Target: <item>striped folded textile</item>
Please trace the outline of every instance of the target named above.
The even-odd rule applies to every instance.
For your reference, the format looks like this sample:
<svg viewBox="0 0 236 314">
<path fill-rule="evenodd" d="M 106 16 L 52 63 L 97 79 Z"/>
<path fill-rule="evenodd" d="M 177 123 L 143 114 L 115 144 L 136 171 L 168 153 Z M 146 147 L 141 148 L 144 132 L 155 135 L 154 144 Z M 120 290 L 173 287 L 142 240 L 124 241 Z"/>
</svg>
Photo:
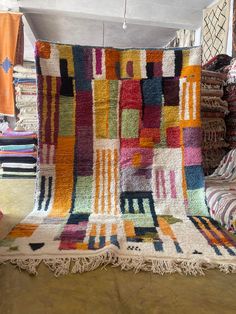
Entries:
<svg viewBox="0 0 236 314">
<path fill-rule="evenodd" d="M 35 164 L 23 163 L 17 163 L 11 162 L 13 163 L 7 162 L 6 162 L 2 163 L 2 165 L 3 169 L 4 167 L 7 168 L 19 168 L 28 169 L 32 169 L 36 167 L 36 162 Z"/>
<path fill-rule="evenodd" d="M 16 106 L 19 110 L 19 114 L 17 116 L 18 119 L 16 123 L 15 130 L 29 130 L 38 131 L 37 103 L 36 99 L 37 95 L 36 80 L 36 75 L 35 64 L 31 62 L 30 68 L 27 63 L 26 68 L 22 67 L 14 67 L 14 78 L 15 92 Z"/>
<path fill-rule="evenodd" d="M 14 82 L 15 84 L 26 83 L 31 83 L 31 82 L 35 83 L 36 81 L 36 75 L 33 73 L 14 73 L 13 78 L 14 76 Z"/>
<path fill-rule="evenodd" d="M 28 175 L 35 176 L 36 174 L 36 172 L 34 171 L 26 171 L 22 169 L 21 170 L 23 171 L 7 171 L 3 169 L 2 168 L 0 172 L 2 176 L 3 175 L 9 175 L 14 176 L 12 175 L 17 176 L 30 176 Z"/>
<path fill-rule="evenodd" d="M 26 114 L 37 114 L 37 108 L 33 108 L 29 106 L 28 107 L 26 106 L 24 107 L 22 107 L 20 112 L 19 115 Z"/>
<path fill-rule="evenodd" d="M 217 84 L 223 85 L 225 78 L 226 80 L 227 75 L 226 73 L 222 73 L 213 71 L 206 70 L 202 70 L 202 78 L 201 80 L 203 83 L 214 84 L 212 85 Z"/>
<path fill-rule="evenodd" d="M 34 151 L 36 147 L 35 146 L 34 144 L 28 144 L 24 145 L 1 145 L 0 147 L 0 151 L 26 151 L 24 150 L 28 151 L 30 150 Z"/>
<path fill-rule="evenodd" d="M 34 179 L 36 176 L 35 174 L 31 175 L 32 174 L 28 175 L 20 174 L 18 173 L 17 175 L 7 174 L 3 173 L 1 176 L 0 174 L 1 178 L 9 179 L 13 178 L 11 179 L 32 179 L 30 178 Z"/>
<path fill-rule="evenodd" d="M 233 58 L 225 54 L 219 54 L 211 59 L 206 63 L 203 65 L 203 69 L 213 71 L 218 71 L 225 67 L 225 66 L 229 65 L 232 59 Z"/>
<path fill-rule="evenodd" d="M 34 73 L 36 74 L 35 64 L 32 62 L 24 62 L 24 66 L 20 65 L 16 65 L 14 66 L 14 70 L 15 72 L 24 73 Z"/>
<path fill-rule="evenodd" d="M 223 97 L 224 94 L 223 89 L 218 89 L 220 90 L 214 89 L 210 89 L 202 88 L 201 90 L 201 94 L 202 96 L 217 97 L 221 97 L 219 98 Z"/>
<path fill-rule="evenodd" d="M 14 155 L 18 154 L 16 155 L 21 154 L 30 154 L 35 152 L 35 149 L 17 149 L 15 150 L 11 150 L 7 151 L 9 150 L 0 151 L 0 155 L 4 155 L 5 154 L 10 155 L 14 154 Z"/>
<path fill-rule="evenodd" d="M 27 81 L 31 79 L 31 80 L 35 80 L 35 74 L 33 73 L 14 73 L 13 75 L 14 79 L 26 79 Z"/>
<path fill-rule="evenodd" d="M 224 71 L 227 75 L 225 90 L 225 94 L 224 99 L 228 101 L 228 107 L 229 113 L 225 120 L 226 120 L 227 134 L 227 140 L 229 144 L 229 147 L 232 149 L 236 147 L 236 58 L 232 58 L 230 65 L 229 65 L 224 68 Z"/>
<path fill-rule="evenodd" d="M 223 86 L 227 75 L 226 73 L 221 73 L 213 71 L 206 70 L 202 70 L 201 89 L 201 106 L 202 128 L 203 139 L 202 144 L 203 162 L 203 166 L 205 175 L 212 174 L 219 164 L 221 160 L 227 152 L 228 143 L 226 143 L 226 132 L 225 115 L 229 113 L 228 107 L 228 103 L 224 100 L 222 98 L 224 94 Z"/>
<path fill-rule="evenodd" d="M 233 104 L 232 103 L 236 101 L 236 85 L 234 84 L 229 84 L 231 85 L 226 85 L 225 90 L 225 97 L 227 100 L 229 104 L 229 106 Z"/>
<path fill-rule="evenodd" d="M 37 142 L 37 137 L 35 133 L 31 132 L 21 132 L 9 131 L 0 135 L 0 158 L 9 157 L 32 157 L 37 158 L 36 146 Z"/>
<path fill-rule="evenodd" d="M 10 163 L 10 162 L 17 163 L 27 163 L 34 164 L 38 161 L 37 160 L 35 157 L 29 156 L 31 157 L 25 156 L 21 156 L 17 155 L 19 156 L 0 156 L 0 163 L 7 163 L 5 162 Z"/>
<path fill-rule="evenodd" d="M 21 103 L 29 103 L 33 104 L 32 103 L 36 104 L 37 102 L 37 95 L 16 95 L 16 105 L 18 108 L 20 102 Z"/>
<path fill-rule="evenodd" d="M 236 193 L 235 182 L 233 186 L 226 184 L 222 184 L 210 186 L 206 189 L 206 197 L 208 205 L 210 209 L 210 213 L 212 218 L 221 223 L 227 230 L 231 232 L 236 233 Z"/>
<path fill-rule="evenodd" d="M 8 131 L 4 132 L 1 136 L 0 134 L 0 137 L 14 137 L 18 138 L 33 137 L 33 138 L 37 137 L 36 133 L 35 132 L 27 131 L 18 132 L 16 131 Z"/>
<path fill-rule="evenodd" d="M 37 155 L 37 152 L 34 151 L 30 152 L 17 152 L 19 151 L 5 152 L 7 151 L 1 152 L 0 150 L 0 157 L 19 157 L 17 156 L 22 157 L 22 156 L 27 157 L 35 157 L 36 159 Z"/>
<path fill-rule="evenodd" d="M 212 97 L 208 96 L 202 96 L 201 99 L 201 111 L 204 112 L 221 112 L 225 114 L 228 114 L 228 103 L 220 98 L 215 96 Z"/>
<path fill-rule="evenodd" d="M 35 137 L 25 137 L 23 138 L 18 138 L 17 140 L 17 144 L 21 145 L 30 144 L 37 144 L 37 138 Z M 1 137 L 0 135 L 0 145 L 15 145 L 16 143 L 16 138 L 6 137 Z"/>
<path fill-rule="evenodd" d="M 223 182 L 221 181 L 234 182 L 236 179 L 236 149 L 232 149 L 222 160 L 219 166 L 211 176 L 207 177 L 208 181 L 214 181 Z"/>
<path fill-rule="evenodd" d="M 219 222 L 224 226 L 231 232 L 236 233 L 236 149 L 233 149 L 223 158 L 219 166 L 211 176 L 206 177 L 206 198 L 208 206 L 210 210 L 210 214 L 212 218 Z"/>
<path fill-rule="evenodd" d="M 25 172 L 30 173 L 35 173 L 36 171 L 36 166 L 32 168 L 22 168 L 24 167 L 19 168 L 7 167 L 2 167 L 2 168 L 5 174 L 6 172 L 13 173 L 23 172 L 27 173 Z"/>
<path fill-rule="evenodd" d="M 13 131 L 9 129 L 0 136 L 0 174 L 1 178 L 30 178 L 36 176 L 37 148 L 37 137 L 35 132 L 29 131 L 20 131 L 22 132 Z"/>
</svg>

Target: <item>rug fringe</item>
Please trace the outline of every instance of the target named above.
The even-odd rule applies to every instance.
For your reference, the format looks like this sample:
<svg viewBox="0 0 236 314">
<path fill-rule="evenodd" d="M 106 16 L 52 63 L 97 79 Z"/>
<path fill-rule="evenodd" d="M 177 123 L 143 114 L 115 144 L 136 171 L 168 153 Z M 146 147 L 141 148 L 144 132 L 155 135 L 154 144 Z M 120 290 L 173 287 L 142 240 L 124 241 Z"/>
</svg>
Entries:
<svg viewBox="0 0 236 314">
<path fill-rule="evenodd" d="M 39 259 L 13 259 L 9 261 L 9 262 L 14 265 L 20 270 L 24 270 L 28 272 L 29 274 L 36 275 L 38 274 L 37 269 L 37 268 L 41 262 L 41 260 Z"/>
<path fill-rule="evenodd" d="M 185 261 L 187 260 L 155 259 L 147 259 L 141 256 L 126 257 L 122 256 L 117 256 L 114 252 L 108 251 L 95 256 L 83 257 L 47 258 L 15 258 L 8 260 L 0 261 L 0 265 L 8 262 L 14 265 L 20 270 L 24 270 L 33 275 L 37 275 L 38 273 L 37 269 L 40 263 L 44 263 L 54 274 L 57 277 L 71 273 L 74 274 L 88 272 L 103 266 L 104 269 L 108 265 L 115 267 L 119 267 L 123 270 L 127 271 L 132 270 L 136 273 L 140 271 L 149 271 L 160 275 L 177 273 L 186 275 L 201 276 L 205 275 L 205 270 L 218 268 L 222 272 L 227 274 L 232 273 L 236 273 L 236 264 L 218 263 L 212 263 L 201 260 L 193 260 Z"/>
</svg>

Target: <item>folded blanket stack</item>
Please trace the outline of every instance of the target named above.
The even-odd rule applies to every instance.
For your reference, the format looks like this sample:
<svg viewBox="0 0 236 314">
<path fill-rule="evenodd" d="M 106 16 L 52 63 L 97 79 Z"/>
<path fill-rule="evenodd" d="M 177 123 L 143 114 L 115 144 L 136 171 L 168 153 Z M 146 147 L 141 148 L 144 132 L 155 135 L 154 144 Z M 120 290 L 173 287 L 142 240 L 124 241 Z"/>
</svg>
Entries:
<svg viewBox="0 0 236 314">
<path fill-rule="evenodd" d="M 37 138 L 35 133 L 31 132 L 27 132 L 5 131 L 0 137 L 0 174 L 2 178 L 34 178 L 36 175 L 37 147 Z"/>
<path fill-rule="evenodd" d="M 226 149 L 228 145 L 226 142 L 226 130 L 225 117 L 228 113 L 228 105 L 227 101 L 221 100 L 224 94 L 223 87 L 226 76 L 224 73 L 220 73 L 212 71 L 204 70 L 202 72 L 201 101 L 201 110 L 202 120 L 203 140 L 202 148 L 203 154 L 203 163 L 204 171 L 206 175 L 210 174 L 216 169 L 224 155 L 226 154 Z"/>
<path fill-rule="evenodd" d="M 16 106 L 19 110 L 18 119 L 15 130 L 19 130 L 20 131 L 24 130 L 31 131 L 37 131 L 38 127 L 37 116 L 37 108 L 36 93 L 37 95 L 36 86 L 36 78 L 35 67 L 34 63 L 25 63 L 24 67 L 19 65 L 14 67 L 14 80 L 15 88 Z"/>
<path fill-rule="evenodd" d="M 212 71 L 222 72 L 225 67 L 229 65 L 232 59 L 232 57 L 225 54 L 219 54 L 211 59 L 206 63 L 203 65 L 203 69 L 205 70 Z"/>
<path fill-rule="evenodd" d="M 231 64 L 225 68 L 225 72 L 227 72 L 227 78 L 225 92 L 226 90 L 225 97 L 228 102 L 229 106 L 229 115 L 228 115 L 226 120 L 227 134 L 227 139 L 230 146 L 230 148 L 236 148 L 236 58 L 232 59 Z"/>
<path fill-rule="evenodd" d="M 210 211 L 212 218 L 218 221 L 230 231 L 236 233 L 236 149 L 233 149 L 224 157 L 219 166 L 212 175 L 206 178 L 206 198 Z"/>
</svg>

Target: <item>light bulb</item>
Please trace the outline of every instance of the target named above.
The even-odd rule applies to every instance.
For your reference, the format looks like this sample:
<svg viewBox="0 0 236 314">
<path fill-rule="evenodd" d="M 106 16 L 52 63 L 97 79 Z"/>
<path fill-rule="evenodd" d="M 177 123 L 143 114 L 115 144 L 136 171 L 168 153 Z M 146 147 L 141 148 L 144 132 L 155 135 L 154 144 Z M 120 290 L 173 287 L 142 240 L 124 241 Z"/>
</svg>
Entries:
<svg viewBox="0 0 236 314">
<path fill-rule="evenodd" d="M 123 26 L 123 30 L 126 30 L 127 28 L 126 20 L 125 22 L 124 20 Z"/>
</svg>

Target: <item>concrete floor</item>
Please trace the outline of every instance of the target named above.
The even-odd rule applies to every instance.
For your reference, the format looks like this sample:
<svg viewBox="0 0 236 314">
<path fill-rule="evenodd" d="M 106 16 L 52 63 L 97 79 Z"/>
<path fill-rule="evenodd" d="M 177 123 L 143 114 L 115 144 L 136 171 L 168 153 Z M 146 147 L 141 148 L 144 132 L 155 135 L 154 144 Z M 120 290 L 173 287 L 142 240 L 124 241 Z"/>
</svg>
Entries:
<svg viewBox="0 0 236 314">
<path fill-rule="evenodd" d="M 236 293 L 236 274 L 226 275 L 215 270 L 208 271 L 204 277 L 187 277 L 176 274 L 162 276 L 141 272 L 136 274 L 109 267 L 105 270 L 98 270 L 80 275 L 70 275 L 63 277 L 57 278 L 42 264 L 39 269 L 39 274 L 36 278 L 24 272 L 20 272 L 11 265 L 1 265 L 0 270 L 0 314 L 59 314 L 66 313 L 81 314 L 85 313 L 92 314 L 128 313 L 143 314 L 189 314 L 230 314 L 236 313 L 235 297 Z M 31 209 L 33 204 L 34 180 L 0 180 L 0 206 L 6 215 L 0 223 L 0 238 L 4 236 L 14 224 L 21 220 Z"/>
</svg>

